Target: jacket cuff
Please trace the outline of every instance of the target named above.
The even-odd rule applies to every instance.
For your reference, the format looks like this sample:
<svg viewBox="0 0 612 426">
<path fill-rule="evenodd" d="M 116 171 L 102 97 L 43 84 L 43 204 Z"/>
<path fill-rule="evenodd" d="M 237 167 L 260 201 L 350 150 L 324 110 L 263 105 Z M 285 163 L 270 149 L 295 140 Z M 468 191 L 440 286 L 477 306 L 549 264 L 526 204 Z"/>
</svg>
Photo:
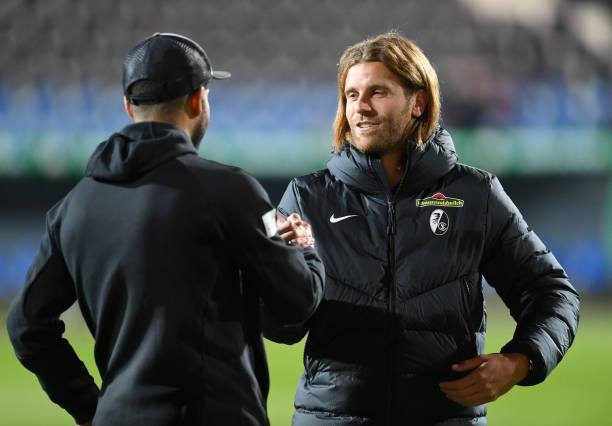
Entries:
<svg viewBox="0 0 612 426">
<path fill-rule="evenodd" d="M 97 386 L 93 385 L 90 390 L 82 395 L 82 397 L 77 400 L 71 402 L 69 407 L 66 407 L 66 409 L 74 419 L 77 424 L 83 424 L 93 420 L 96 411 L 98 398 L 98 390 Z"/>
<path fill-rule="evenodd" d="M 311 246 L 307 246 L 309 247 L 300 247 L 302 250 L 306 258 L 318 257 L 318 254 L 316 250 Z"/>
</svg>

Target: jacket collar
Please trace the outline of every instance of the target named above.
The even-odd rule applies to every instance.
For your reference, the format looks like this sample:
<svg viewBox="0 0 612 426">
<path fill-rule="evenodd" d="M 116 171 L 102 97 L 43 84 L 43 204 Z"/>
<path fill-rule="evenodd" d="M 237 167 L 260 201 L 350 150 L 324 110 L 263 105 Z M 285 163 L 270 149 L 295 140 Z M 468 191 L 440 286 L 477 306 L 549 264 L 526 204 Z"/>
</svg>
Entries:
<svg viewBox="0 0 612 426">
<path fill-rule="evenodd" d="M 178 127 L 168 123 L 156 122 L 139 122 L 125 127 L 119 132 L 112 135 L 109 139 L 98 146 L 90 158 L 85 170 L 85 176 L 93 177 L 97 179 L 118 182 L 134 180 L 153 168 L 162 163 L 183 154 L 198 154 L 185 131 Z"/>
<path fill-rule="evenodd" d="M 396 195 L 409 195 L 423 190 L 449 172 L 457 162 L 457 157 L 451 135 L 444 129 L 437 126 L 430 138 L 424 142 L 422 149 L 412 142 L 407 142 L 406 155 L 406 171 Z M 327 164 L 328 169 L 338 179 L 361 192 L 382 198 L 391 199 L 391 190 L 388 185 L 379 156 L 365 154 L 347 143 L 340 152 L 332 154 Z"/>
</svg>

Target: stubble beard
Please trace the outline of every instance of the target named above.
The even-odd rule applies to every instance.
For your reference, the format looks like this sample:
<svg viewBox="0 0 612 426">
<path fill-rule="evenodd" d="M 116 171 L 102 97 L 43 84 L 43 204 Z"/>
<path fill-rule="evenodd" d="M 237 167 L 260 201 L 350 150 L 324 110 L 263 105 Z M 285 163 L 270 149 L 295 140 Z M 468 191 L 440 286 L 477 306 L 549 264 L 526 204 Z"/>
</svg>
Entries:
<svg viewBox="0 0 612 426">
<path fill-rule="evenodd" d="M 190 137 L 195 148 L 198 149 L 207 129 L 209 122 L 209 115 L 207 110 L 206 112 L 206 105 L 202 99 L 202 106 L 203 110 L 196 125 L 191 133 Z"/>
<path fill-rule="evenodd" d="M 381 122 L 381 128 L 373 132 L 369 135 L 359 135 L 351 129 L 350 143 L 363 153 L 375 155 L 383 155 L 388 153 L 397 151 L 405 147 L 408 139 L 411 133 L 414 121 L 411 116 L 408 107 L 398 117 L 388 118 Z"/>
</svg>

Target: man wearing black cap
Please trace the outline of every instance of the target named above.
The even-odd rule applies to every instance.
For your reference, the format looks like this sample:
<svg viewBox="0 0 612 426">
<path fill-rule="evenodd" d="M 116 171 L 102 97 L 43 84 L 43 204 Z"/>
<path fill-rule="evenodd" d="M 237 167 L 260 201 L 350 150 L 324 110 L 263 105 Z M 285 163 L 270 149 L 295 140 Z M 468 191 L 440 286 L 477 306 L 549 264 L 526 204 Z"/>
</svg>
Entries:
<svg viewBox="0 0 612 426">
<path fill-rule="evenodd" d="M 52 400 L 68 411 L 79 424 L 112 425 L 268 425 L 266 403 L 269 381 L 259 319 L 260 309 L 291 324 L 307 320 L 322 298 L 324 272 L 306 225 L 295 215 L 278 228 L 289 245 L 278 235 L 275 211 L 261 185 L 242 170 L 198 158 L 196 149 L 209 123 L 208 84 L 211 79 L 226 79 L 230 74 L 213 70 L 203 49 L 189 38 L 167 33 L 153 35 L 134 47 L 125 59 L 123 81 L 126 111 L 135 122 L 99 145 L 88 162 L 83 180 L 49 211 L 39 251 L 28 272 L 24 286 L 12 304 L 7 320 L 10 337 L 19 360 L 38 376 L 39 381 Z M 63 336 L 64 325 L 58 316 L 77 300 L 87 324 L 95 339 L 95 358 L 103 382 L 100 390 Z"/>
</svg>

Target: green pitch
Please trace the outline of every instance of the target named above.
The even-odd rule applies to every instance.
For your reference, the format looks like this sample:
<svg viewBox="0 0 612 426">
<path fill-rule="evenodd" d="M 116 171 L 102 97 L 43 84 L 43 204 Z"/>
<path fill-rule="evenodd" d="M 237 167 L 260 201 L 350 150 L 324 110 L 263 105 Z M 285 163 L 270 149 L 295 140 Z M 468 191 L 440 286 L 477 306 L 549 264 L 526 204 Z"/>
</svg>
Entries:
<svg viewBox="0 0 612 426">
<path fill-rule="evenodd" d="M 582 304 L 581 319 L 577 338 L 565 359 L 543 384 L 529 388 L 516 387 L 509 393 L 489 405 L 489 424 L 495 426 L 536 425 L 541 426 L 612 425 L 612 410 L 609 397 L 610 359 L 612 352 L 612 310 L 608 304 L 585 299 Z M 73 420 L 60 408 L 48 400 L 34 376 L 23 368 L 16 360 L 6 334 L 5 319 L 7 311 L 5 307 L 0 309 L 2 324 L 0 328 L 0 413 L 2 425 L 21 426 L 40 426 L 73 425 Z M 289 426 L 293 408 L 293 396 L 301 370 L 303 343 L 292 346 L 278 345 L 267 342 L 271 379 L 271 389 L 268 406 L 272 426 Z M 67 329 L 66 336 L 98 382 L 99 378 L 93 362 L 92 349 L 93 342 L 77 312 L 71 311 L 66 314 Z M 489 307 L 489 322 L 487 342 L 487 352 L 497 351 L 512 335 L 513 324 L 505 308 L 493 300 Z"/>
</svg>

